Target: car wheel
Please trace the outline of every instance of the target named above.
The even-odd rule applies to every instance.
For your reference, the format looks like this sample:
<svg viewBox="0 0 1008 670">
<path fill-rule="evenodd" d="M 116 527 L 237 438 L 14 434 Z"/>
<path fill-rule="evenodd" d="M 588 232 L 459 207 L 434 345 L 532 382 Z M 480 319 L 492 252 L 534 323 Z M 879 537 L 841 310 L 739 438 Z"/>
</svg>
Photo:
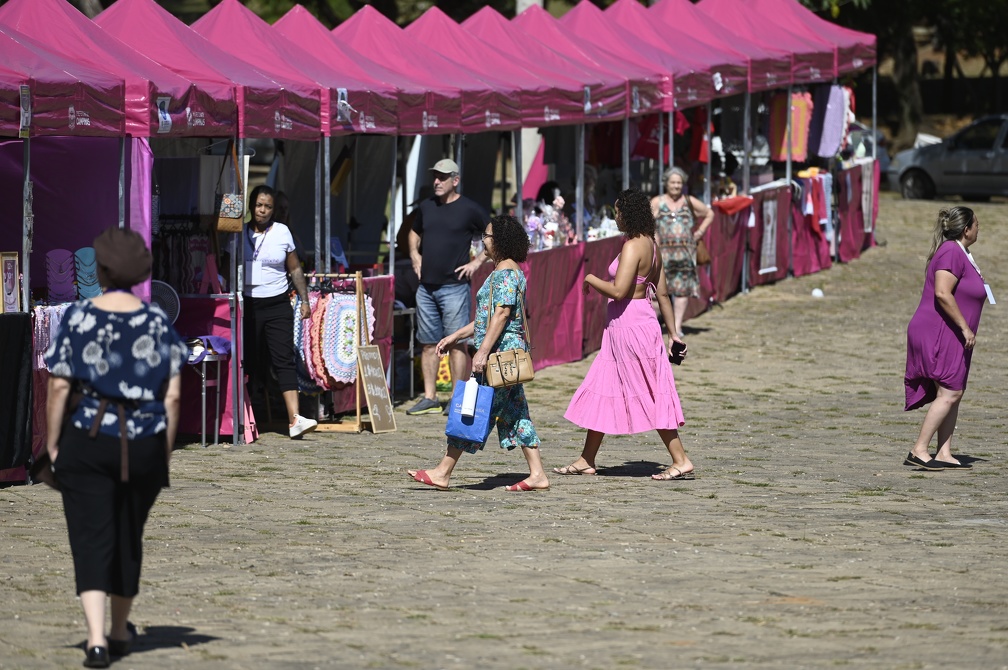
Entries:
<svg viewBox="0 0 1008 670">
<path fill-rule="evenodd" d="M 904 199 L 933 199 L 935 190 L 933 184 L 929 176 L 921 170 L 912 170 L 904 174 L 900 181 L 901 189 L 901 193 Z"/>
</svg>

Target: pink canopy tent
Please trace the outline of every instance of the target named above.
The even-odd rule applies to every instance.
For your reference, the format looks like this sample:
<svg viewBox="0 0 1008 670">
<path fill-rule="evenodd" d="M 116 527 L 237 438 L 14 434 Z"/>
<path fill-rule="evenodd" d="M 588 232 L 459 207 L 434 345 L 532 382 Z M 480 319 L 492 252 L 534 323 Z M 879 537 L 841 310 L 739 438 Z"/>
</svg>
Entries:
<svg viewBox="0 0 1008 670">
<path fill-rule="evenodd" d="M 691 0 L 661 0 L 656 4 L 651 6 L 648 11 L 660 32 L 667 30 L 686 33 L 724 53 L 740 53 L 749 58 L 748 91 L 755 92 L 787 86 L 791 83 L 791 54 L 779 49 L 762 46 L 747 37 L 718 30 L 708 17 L 697 10 Z"/>
<path fill-rule="evenodd" d="M 713 97 L 713 87 L 708 73 L 698 71 L 702 66 L 682 54 L 674 54 L 668 48 L 645 42 L 637 33 L 620 25 L 603 15 L 602 10 L 590 2 L 580 2 L 559 20 L 560 25 L 572 33 L 572 37 L 579 38 L 586 43 L 596 40 L 598 35 L 606 34 L 609 38 L 601 41 L 598 47 L 625 60 L 650 68 L 668 76 L 672 86 L 672 99 L 676 108 L 687 107 L 705 103 Z"/>
<path fill-rule="evenodd" d="M 124 133 L 124 80 L 106 72 L 74 63 L 48 51 L 36 41 L 10 28 L 0 26 L 0 136 L 18 137 L 21 121 L 20 86 L 29 86 L 31 110 L 28 136 L 53 135 L 102 136 L 121 137 Z"/>
<path fill-rule="evenodd" d="M 367 77 L 361 70 L 350 62 L 337 64 L 323 62 L 293 41 L 273 31 L 269 25 L 237 0 L 224 0 L 192 26 L 207 37 L 213 36 L 218 44 L 225 44 L 242 58 L 264 70 L 274 70 L 294 79 L 302 78 L 320 85 L 322 131 L 325 136 L 354 133 L 375 132 L 394 135 L 397 129 L 396 116 L 397 101 L 395 88 Z M 369 117 L 373 121 L 370 128 L 367 122 Z M 359 126 L 363 117 L 364 127 Z"/>
<path fill-rule="evenodd" d="M 300 95 L 318 105 L 313 111 L 317 115 L 309 132 L 303 139 L 318 139 L 323 135 L 330 135 L 331 109 L 336 103 L 336 92 L 321 84 L 289 62 L 286 51 L 277 44 L 277 39 L 256 15 L 235 0 L 224 0 L 191 25 L 192 29 L 219 47 L 244 60 L 271 78 L 285 82 L 293 87 Z M 274 121 L 280 130 L 288 129 L 294 120 L 281 116 Z"/>
<path fill-rule="evenodd" d="M 584 84 L 567 76 L 528 67 L 501 51 L 496 43 L 482 40 L 474 36 L 437 8 L 433 6 L 405 29 L 411 37 L 457 62 L 466 62 L 477 74 L 503 77 L 520 88 L 521 113 L 523 125 L 529 126 L 566 125 L 584 122 Z"/>
<path fill-rule="evenodd" d="M 627 82 L 628 103 L 626 116 L 640 116 L 661 111 L 671 111 L 674 104 L 671 74 L 659 72 L 653 64 L 643 64 L 641 59 L 633 54 L 615 54 L 596 46 L 593 40 L 578 39 L 571 35 L 569 29 L 562 25 L 541 7 L 532 5 L 512 20 L 512 26 L 532 39 L 539 41 L 574 63 L 605 71 L 623 77 Z M 592 99 L 585 102 L 591 105 L 592 113 L 588 114 L 589 118 L 602 106 L 602 102 Z"/>
<path fill-rule="evenodd" d="M 765 14 L 751 5 L 733 0 L 701 0 L 695 7 L 705 14 L 708 20 L 725 31 L 754 40 L 761 46 L 785 50 L 792 54 L 791 80 L 793 84 L 806 84 L 831 81 L 835 75 L 835 49 L 833 45 L 813 35 L 798 35 L 790 28 L 778 24 L 775 16 Z"/>
<path fill-rule="evenodd" d="M 319 60 L 337 69 L 345 69 L 355 76 L 360 72 L 360 77 L 384 83 L 395 91 L 397 99 L 397 131 L 402 134 L 417 134 L 422 132 L 422 122 L 424 111 L 436 115 L 434 106 L 428 107 L 428 87 L 365 57 L 347 48 L 316 18 L 302 6 L 296 5 L 272 26 L 272 30 L 301 46 Z"/>
<path fill-rule="evenodd" d="M 507 54 L 507 58 L 534 72 L 546 72 L 552 77 L 557 75 L 571 77 L 583 84 L 578 102 L 582 118 L 585 95 L 584 90 L 588 89 L 587 99 L 592 102 L 591 121 L 625 119 L 627 107 L 627 80 L 623 76 L 585 61 L 575 61 L 547 47 L 540 41 L 515 28 L 510 21 L 490 6 L 485 6 L 462 23 L 462 27 L 469 33 Z M 543 109 L 543 116 L 553 120 L 560 114 L 559 110 Z"/>
<path fill-rule="evenodd" d="M 676 97 L 689 94 L 682 87 L 690 87 L 692 75 L 709 74 L 708 82 L 703 82 L 712 89 L 712 98 L 736 95 L 745 91 L 748 79 L 749 58 L 733 50 L 712 46 L 676 26 L 663 26 L 656 23 L 653 15 L 636 0 L 618 0 L 604 12 L 593 12 L 623 27 L 643 41 L 657 48 L 665 50 L 682 59 L 685 64 L 690 64 L 694 71 L 689 77 L 675 77 Z"/>
<path fill-rule="evenodd" d="M 310 97 L 310 91 L 302 95 L 289 82 L 273 80 L 245 62 L 220 49 L 163 9 L 153 0 L 119 0 L 94 19 L 101 28 L 163 66 L 192 81 L 211 81 L 233 86 L 237 111 L 237 133 L 239 137 L 276 137 L 284 139 L 315 139 L 318 134 L 318 102 Z M 277 117 L 293 120 L 290 129 L 284 128 L 277 124 Z"/>
<path fill-rule="evenodd" d="M 838 75 L 854 72 L 874 66 L 876 62 L 876 36 L 842 27 L 821 18 L 795 0 L 755 0 L 754 7 L 765 15 L 774 16 L 781 25 L 793 26 L 796 31 L 814 35 L 836 46 L 836 71 Z"/>
<path fill-rule="evenodd" d="M 432 94 L 439 94 L 445 104 L 439 104 L 436 116 L 426 115 L 425 133 L 440 134 L 460 130 L 471 132 L 520 128 L 521 120 L 518 98 L 518 88 L 496 77 L 476 76 L 468 68 L 442 56 L 437 52 L 418 42 L 371 6 L 366 5 L 345 22 L 333 29 L 332 34 L 351 48 L 372 60 L 382 63 L 428 85 Z M 451 88 L 461 92 L 461 106 L 452 97 Z M 447 121 L 442 115 L 441 108 L 449 115 Z M 458 122 L 453 118 L 458 108 Z"/>
<path fill-rule="evenodd" d="M 125 80 L 126 94 L 126 133 L 135 137 L 166 136 L 224 135 L 232 133 L 235 127 L 233 91 L 229 85 L 198 86 L 157 64 L 103 31 L 65 0 L 11 0 L 0 8 L 0 22 L 34 38 L 48 49 L 72 61 L 110 72 Z M 197 127 L 190 122 L 196 114 L 202 115 L 205 124 Z"/>
</svg>

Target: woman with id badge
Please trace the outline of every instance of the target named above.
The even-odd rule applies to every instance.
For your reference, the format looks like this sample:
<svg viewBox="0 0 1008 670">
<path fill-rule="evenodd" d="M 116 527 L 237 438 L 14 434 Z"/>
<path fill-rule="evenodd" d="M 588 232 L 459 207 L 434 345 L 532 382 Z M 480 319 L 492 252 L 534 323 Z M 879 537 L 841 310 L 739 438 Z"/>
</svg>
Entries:
<svg viewBox="0 0 1008 670">
<path fill-rule="evenodd" d="M 906 401 L 905 409 L 909 411 L 930 403 L 919 436 L 904 461 L 904 465 L 931 470 L 972 467 L 952 455 L 951 444 L 961 399 L 965 390 L 982 309 L 985 301 L 995 304 L 993 295 L 969 249 L 978 239 L 979 221 L 971 208 L 957 206 L 940 210 L 936 221 L 921 301 L 907 328 L 907 357 L 905 379 Z M 933 458 L 929 452 L 930 440 L 937 433 L 938 450 Z"/>
<path fill-rule="evenodd" d="M 289 436 L 294 438 L 316 429 L 317 421 L 298 415 L 298 386 L 294 345 L 292 308 L 289 294 L 291 281 L 301 300 L 299 317 L 306 320 L 311 316 L 306 282 L 291 233 L 287 226 L 274 220 L 275 190 L 261 184 L 251 191 L 249 201 L 253 206 L 251 222 L 241 234 L 244 241 L 244 366 L 251 379 L 264 372 L 263 360 L 271 360 L 283 396 L 289 419 Z"/>
</svg>

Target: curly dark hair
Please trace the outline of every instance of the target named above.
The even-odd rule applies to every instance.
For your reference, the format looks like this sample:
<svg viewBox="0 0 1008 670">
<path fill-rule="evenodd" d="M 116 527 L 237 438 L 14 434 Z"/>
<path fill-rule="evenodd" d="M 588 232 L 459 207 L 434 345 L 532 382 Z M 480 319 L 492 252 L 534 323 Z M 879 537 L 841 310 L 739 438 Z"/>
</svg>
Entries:
<svg viewBox="0 0 1008 670">
<path fill-rule="evenodd" d="M 617 209 L 617 226 L 629 239 L 641 236 L 653 237 L 655 233 L 655 221 L 652 212 L 649 199 L 640 189 L 629 189 L 621 191 L 614 204 Z"/>
<path fill-rule="evenodd" d="M 493 228 L 493 238 L 494 260 L 499 261 L 505 259 L 510 259 L 520 263 L 527 259 L 529 247 L 529 239 L 526 232 L 520 222 L 512 215 L 498 215 L 492 217 L 489 223 Z"/>
</svg>

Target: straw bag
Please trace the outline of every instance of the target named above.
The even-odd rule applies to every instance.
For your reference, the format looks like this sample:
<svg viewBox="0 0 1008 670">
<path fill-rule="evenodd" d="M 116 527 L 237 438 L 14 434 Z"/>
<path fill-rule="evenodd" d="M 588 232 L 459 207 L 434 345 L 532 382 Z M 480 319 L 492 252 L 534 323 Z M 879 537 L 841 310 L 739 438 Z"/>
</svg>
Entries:
<svg viewBox="0 0 1008 670">
<path fill-rule="evenodd" d="M 696 242 L 696 265 L 699 266 L 707 265 L 711 263 L 711 257 L 707 246 L 704 240 L 702 238 Z"/>
<path fill-rule="evenodd" d="M 485 371 L 486 383 L 493 388 L 507 387 L 532 381 L 534 377 L 534 367 L 530 352 L 519 349 L 513 349 L 493 353 L 489 355 Z M 532 349 L 524 306 L 524 297 L 522 292 L 518 292 L 518 303 L 516 307 L 520 312 L 526 342 Z M 491 308 L 490 313 L 491 317 L 495 311 L 492 282 L 491 283 Z"/>
<path fill-rule="evenodd" d="M 231 192 L 225 193 L 221 191 L 221 181 L 227 161 L 226 154 L 222 164 L 216 188 L 216 207 L 218 214 L 216 225 L 217 232 L 226 233 L 239 233 L 242 229 L 245 211 L 244 202 L 244 194 L 236 149 L 233 141 L 229 141 L 232 162 L 235 172 L 237 187 L 237 192 Z"/>
</svg>

